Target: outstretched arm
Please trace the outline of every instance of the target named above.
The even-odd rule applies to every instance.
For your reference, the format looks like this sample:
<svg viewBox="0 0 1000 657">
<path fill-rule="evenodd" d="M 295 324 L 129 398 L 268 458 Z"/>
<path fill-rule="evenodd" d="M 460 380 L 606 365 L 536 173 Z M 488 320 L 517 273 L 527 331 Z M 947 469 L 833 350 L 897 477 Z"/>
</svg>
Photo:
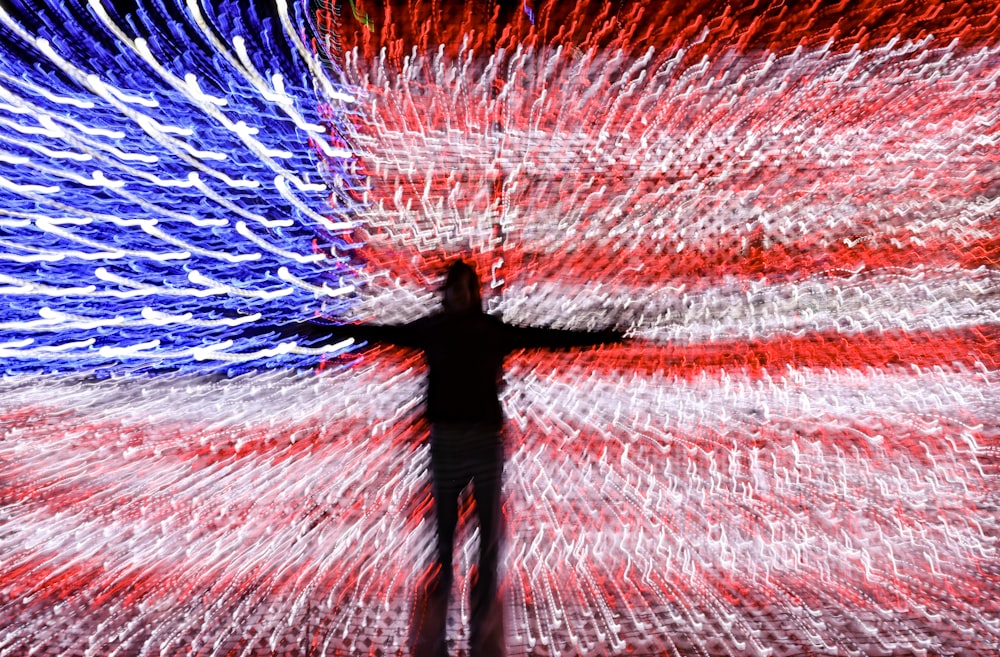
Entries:
<svg viewBox="0 0 1000 657">
<path fill-rule="evenodd" d="M 359 341 L 384 342 L 411 347 L 419 347 L 421 342 L 419 328 L 415 324 L 395 325 L 353 324 L 334 324 L 321 320 L 305 320 L 280 324 L 257 326 L 252 329 L 252 335 L 276 334 L 279 340 L 293 339 L 299 341 L 313 342 L 351 338 Z"/>
<path fill-rule="evenodd" d="M 508 333 L 509 345 L 511 349 L 525 348 L 566 348 L 605 345 L 621 343 L 625 338 L 624 334 L 613 330 L 593 331 L 579 331 L 537 327 L 508 326 Z"/>
</svg>

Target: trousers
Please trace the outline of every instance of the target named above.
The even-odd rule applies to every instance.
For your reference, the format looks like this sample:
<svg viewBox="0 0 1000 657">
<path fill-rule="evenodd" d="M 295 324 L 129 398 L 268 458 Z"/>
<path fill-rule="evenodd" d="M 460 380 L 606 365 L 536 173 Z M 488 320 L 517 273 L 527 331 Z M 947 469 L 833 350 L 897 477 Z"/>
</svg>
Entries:
<svg viewBox="0 0 1000 657">
<path fill-rule="evenodd" d="M 436 516 L 437 540 L 435 574 L 417 603 L 412 654 L 416 657 L 447 657 L 447 613 L 453 576 L 454 537 L 458 519 L 460 494 L 471 484 L 479 531 L 478 567 L 470 592 L 469 657 L 500 657 L 504 654 L 503 609 L 498 590 L 498 569 L 503 528 L 502 513 L 502 478 L 504 459 L 502 436 L 497 429 L 486 424 L 434 424 L 431 430 L 430 443 L 433 497 Z"/>
</svg>

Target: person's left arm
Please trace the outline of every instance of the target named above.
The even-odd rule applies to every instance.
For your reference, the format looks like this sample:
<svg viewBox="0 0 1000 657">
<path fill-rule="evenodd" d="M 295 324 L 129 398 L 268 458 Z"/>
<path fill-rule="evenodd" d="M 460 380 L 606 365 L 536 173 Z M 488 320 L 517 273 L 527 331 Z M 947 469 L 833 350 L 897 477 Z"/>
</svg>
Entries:
<svg viewBox="0 0 1000 657">
<path fill-rule="evenodd" d="M 619 344 L 625 340 L 625 334 L 614 330 L 589 331 L 569 330 L 544 327 L 526 327 L 511 325 L 506 325 L 508 344 L 510 350 L 524 348 L 545 348 L 554 349 Z"/>
</svg>

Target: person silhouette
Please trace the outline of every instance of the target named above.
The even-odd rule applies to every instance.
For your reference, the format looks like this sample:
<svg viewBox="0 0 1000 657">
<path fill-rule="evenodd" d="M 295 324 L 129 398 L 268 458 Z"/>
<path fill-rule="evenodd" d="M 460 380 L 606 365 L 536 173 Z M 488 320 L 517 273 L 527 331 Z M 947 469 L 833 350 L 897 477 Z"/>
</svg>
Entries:
<svg viewBox="0 0 1000 657">
<path fill-rule="evenodd" d="M 327 324 L 315 320 L 285 325 L 278 332 L 312 340 L 349 337 L 366 341 L 379 341 L 423 350 L 428 368 L 428 384 L 425 414 L 430 426 L 432 493 L 436 513 L 437 555 L 429 585 L 415 608 L 411 650 L 414 657 L 445 657 L 447 612 L 453 575 L 453 546 L 461 493 L 470 483 L 479 527 L 478 567 L 470 595 L 470 657 L 496 657 L 504 654 L 503 612 L 498 593 L 498 566 L 502 532 L 503 416 L 499 397 L 503 362 L 508 353 L 523 348 L 562 348 L 590 346 L 620 342 L 624 335 L 610 330 L 596 332 L 515 326 L 483 312 L 480 280 L 474 268 L 461 259 L 449 266 L 443 287 L 442 310 L 404 325 Z"/>
</svg>

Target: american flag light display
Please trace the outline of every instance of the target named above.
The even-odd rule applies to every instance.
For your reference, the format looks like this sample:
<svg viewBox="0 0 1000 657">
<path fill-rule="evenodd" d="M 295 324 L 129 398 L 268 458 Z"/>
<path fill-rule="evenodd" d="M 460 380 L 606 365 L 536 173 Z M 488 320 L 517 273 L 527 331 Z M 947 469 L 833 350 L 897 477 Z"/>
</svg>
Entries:
<svg viewBox="0 0 1000 657">
<path fill-rule="evenodd" d="M 403 321 L 434 310 L 442 263 L 460 254 L 478 263 L 490 309 L 512 323 L 628 331 L 626 344 L 590 350 L 516 353 L 506 364 L 505 610 L 510 655 L 987 655 L 1000 653 L 1000 288 L 998 125 L 1000 118 L 1000 10 L 993 2 L 824 3 L 420 3 L 318 2 L 254 9 L 162 1 L 126 6 L 0 4 L 0 353 L 5 373 L 0 382 L 0 655 L 407 655 L 407 636 L 433 549 L 420 354 L 380 345 L 305 347 L 245 328 L 321 314 L 339 320 Z M 453 652 L 467 651 L 468 591 L 478 536 L 467 507 L 459 535 L 450 635 Z"/>
</svg>

